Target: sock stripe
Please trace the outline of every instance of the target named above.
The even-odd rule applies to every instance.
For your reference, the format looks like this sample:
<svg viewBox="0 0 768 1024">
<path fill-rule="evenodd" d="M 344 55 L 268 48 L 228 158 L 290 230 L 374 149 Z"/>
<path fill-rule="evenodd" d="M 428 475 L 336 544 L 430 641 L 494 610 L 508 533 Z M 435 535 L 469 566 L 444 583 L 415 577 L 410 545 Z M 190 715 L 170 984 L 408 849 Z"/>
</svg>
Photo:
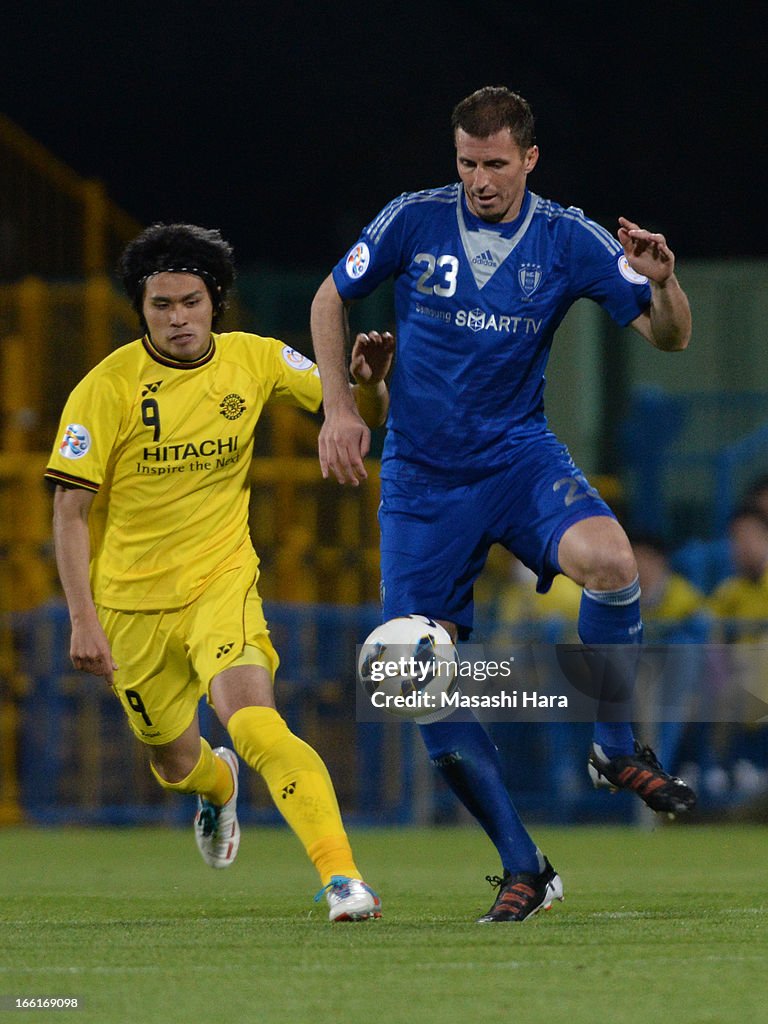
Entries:
<svg viewBox="0 0 768 1024">
<path fill-rule="evenodd" d="M 639 599 L 641 592 L 639 581 L 639 575 L 628 586 L 614 591 L 599 591 L 583 588 L 583 594 L 590 599 L 599 604 L 615 606 L 625 606 L 630 604 Z"/>
</svg>

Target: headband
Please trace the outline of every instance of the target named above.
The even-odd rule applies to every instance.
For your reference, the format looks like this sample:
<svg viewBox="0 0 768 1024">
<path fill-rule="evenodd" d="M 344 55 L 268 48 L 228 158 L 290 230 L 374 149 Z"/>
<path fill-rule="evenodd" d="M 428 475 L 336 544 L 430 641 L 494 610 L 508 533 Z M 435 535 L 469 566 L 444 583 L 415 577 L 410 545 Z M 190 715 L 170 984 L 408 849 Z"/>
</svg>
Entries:
<svg viewBox="0 0 768 1024">
<path fill-rule="evenodd" d="M 214 301 L 221 302 L 221 287 L 214 276 L 208 271 L 198 267 L 192 266 L 181 266 L 173 264 L 161 267 L 147 274 L 139 281 L 137 291 L 139 296 L 142 296 L 144 287 L 149 278 L 165 272 L 191 274 L 200 277 L 211 291 Z"/>
</svg>

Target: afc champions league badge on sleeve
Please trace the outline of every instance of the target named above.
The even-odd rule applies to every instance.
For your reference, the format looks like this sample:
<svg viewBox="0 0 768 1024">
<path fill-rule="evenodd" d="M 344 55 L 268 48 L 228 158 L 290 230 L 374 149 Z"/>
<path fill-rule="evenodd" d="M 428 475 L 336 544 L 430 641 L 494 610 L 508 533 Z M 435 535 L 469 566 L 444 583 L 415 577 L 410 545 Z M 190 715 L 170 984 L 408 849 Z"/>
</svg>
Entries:
<svg viewBox="0 0 768 1024">
<path fill-rule="evenodd" d="M 645 284 L 649 281 L 647 277 L 635 271 L 631 266 L 625 254 L 623 252 L 618 258 L 617 264 L 620 274 L 630 283 L 640 285 Z"/>
<path fill-rule="evenodd" d="M 370 252 L 366 242 L 358 242 L 350 251 L 346 259 L 345 267 L 348 277 L 354 280 L 358 279 L 364 275 L 368 268 L 370 261 Z"/>
<path fill-rule="evenodd" d="M 91 437 L 89 432 L 86 427 L 80 424 L 69 424 L 65 429 L 63 437 L 59 446 L 59 453 L 62 457 L 73 460 L 79 459 L 87 453 L 91 447 Z"/>
<path fill-rule="evenodd" d="M 284 360 L 292 369 L 301 371 L 309 369 L 314 366 L 313 361 L 296 350 L 289 346 L 284 346 L 282 350 L 282 355 Z"/>
</svg>

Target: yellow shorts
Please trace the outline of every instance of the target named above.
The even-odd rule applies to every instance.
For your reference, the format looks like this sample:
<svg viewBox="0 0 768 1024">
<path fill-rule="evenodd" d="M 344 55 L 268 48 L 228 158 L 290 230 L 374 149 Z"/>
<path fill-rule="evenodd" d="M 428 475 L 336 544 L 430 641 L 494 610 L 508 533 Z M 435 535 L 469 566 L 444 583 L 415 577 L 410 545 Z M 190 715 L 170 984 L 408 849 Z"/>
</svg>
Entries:
<svg viewBox="0 0 768 1024">
<path fill-rule="evenodd" d="M 280 660 L 272 645 L 256 586 L 258 575 L 250 564 L 246 568 L 227 572 L 213 582 L 197 600 L 182 608 L 149 612 L 132 612 L 98 607 L 99 618 L 109 640 L 118 669 L 115 673 L 113 688 L 127 714 L 132 730 L 141 741 L 148 744 L 165 744 L 178 738 L 193 721 L 201 696 L 210 701 L 210 683 L 220 671 L 238 665 L 258 665 L 266 669 L 273 680 Z"/>
</svg>

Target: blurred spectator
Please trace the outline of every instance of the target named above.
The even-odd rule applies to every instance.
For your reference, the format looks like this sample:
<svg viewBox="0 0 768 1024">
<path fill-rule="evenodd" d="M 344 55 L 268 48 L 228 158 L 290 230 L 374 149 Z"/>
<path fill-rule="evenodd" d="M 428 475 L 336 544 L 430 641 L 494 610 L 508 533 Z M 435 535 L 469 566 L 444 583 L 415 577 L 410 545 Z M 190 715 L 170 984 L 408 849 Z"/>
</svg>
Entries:
<svg viewBox="0 0 768 1024">
<path fill-rule="evenodd" d="M 757 509 L 768 520 L 768 474 L 761 474 L 752 480 L 744 496 L 743 502 L 744 506 L 751 507 Z"/>
<path fill-rule="evenodd" d="M 713 753 L 726 786 L 733 784 L 738 788 L 737 767 L 744 778 L 750 773 L 763 785 L 766 763 L 766 729 L 752 726 L 737 728 L 729 723 L 751 720 L 750 706 L 755 700 L 768 703 L 768 665 L 766 659 L 768 636 L 768 519 L 755 504 L 741 507 L 731 518 L 728 533 L 736 571 L 717 587 L 707 603 L 718 619 L 717 628 L 721 640 L 735 645 L 728 656 L 731 702 L 727 708 L 716 709 L 713 718 L 720 721 L 713 731 Z M 757 480 L 750 490 L 753 499 L 759 489 Z M 746 794 L 759 788 L 755 783 L 744 789 Z M 729 765 L 734 765 L 733 780 L 727 777 Z M 734 706 L 734 698 L 740 705 Z"/>
<path fill-rule="evenodd" d="M 738 573 L 738 569 L 735 563 L 730 539 L 727 535 L 709 539 L 692 539 L 687 541 L 670 556 L 673 568 L 706 594 L 710 594 L 726 579 Z M 748 508 L 758 510 L 768 521 L 768 473 L 756 476 L 747 487 L 741 502 L 741 511 Z"/>
<path fill-rule="evenodd" d="M 578 642 L 578 633 L 577 628 L 582 588 L 567 576 L 557 575 L 554 580 L 550 589 L 546 594 L 537 594 L 536 611 L 538 618 L 548 620 L 558 625 L 561 633 L 561 640 L 569 642 Z"/>
<path fill-rule="evenodd" d="M 493 546 L 486 567 L 475 589 L 475 602 L 492 622 L 495 642 L 524 642 L 534 640 L 545 642 L 578 642 L 576 631 L 582 589 L 569 578 L 562 575 L 556 576 L 549 592 L 543 595 L 536 592 L 536 575 L 514 556 L 499 546 Z"/>
<path fill-rule="evenodd" d="M 497 544 L 491 547 L 485 566 L 474 587 L 474 604 L 485 625 L 479 632 L 489 634 L 503 621 L 517 623 L 527 621 L 530 617 L 530 605 L 535 593 L 535 576 L 533 588 L 529 580 L 529 571 L 503 547 Z"/>
<path fill-rule="evenodd" d="M 641 589 L 641 604 L 646 640 L 664 643 L 704 643 L 709 635 L 710 618 L 705 609 L 705 596 L 698 588 L 672 569 L 666 544 L 658 537 L 650 535 L 638 535 L 630 538 L 638 567 Z"/>
<path fill-rule="evenodd" d="M 736 572 L 719 584 L 709 599 L 709 606 L 715 615 L 723 621 L 723 638 L 728 641 L 764 639 L 768 633 L 768 518 L 756 506 L 744 506 L 732 516 L 729 526 L 729 538 Z"/>
<path fill-rule="evenodd" d="M 691 539 L 670 555 L 670 562 L 673 569 L 693 584 L 697 589 L 706 594 L 710 593 L 726 578 L 734 572 L 734 566 L 728 537 L 719 537 L 711 540 Z"/>
<path fill-rule="evenodd" d="M 703 678 L 707 653 L 704 647 L 710 635 L 711 617 L 706 608 L 704 594 L 671 567 L 667 545 L 655 535 L 634 535 L 630 539 L 638 566 L 641 589 L 641 607 L 646 643 L 660 645 L 681 645 L 664 652 L 662 664 L 664 669 L 662 676 L 644 673 L 642 663 L 638 679 L 638 702 L 645 701 L 644 711 L 651 718 L 657 718 L 655 739 L 660 759 L 674 771 L 678 769 L 679 751 L 691 723 L 701 716 L 695 712 L 703 697 L 701 682 Z"/>
</svg>

